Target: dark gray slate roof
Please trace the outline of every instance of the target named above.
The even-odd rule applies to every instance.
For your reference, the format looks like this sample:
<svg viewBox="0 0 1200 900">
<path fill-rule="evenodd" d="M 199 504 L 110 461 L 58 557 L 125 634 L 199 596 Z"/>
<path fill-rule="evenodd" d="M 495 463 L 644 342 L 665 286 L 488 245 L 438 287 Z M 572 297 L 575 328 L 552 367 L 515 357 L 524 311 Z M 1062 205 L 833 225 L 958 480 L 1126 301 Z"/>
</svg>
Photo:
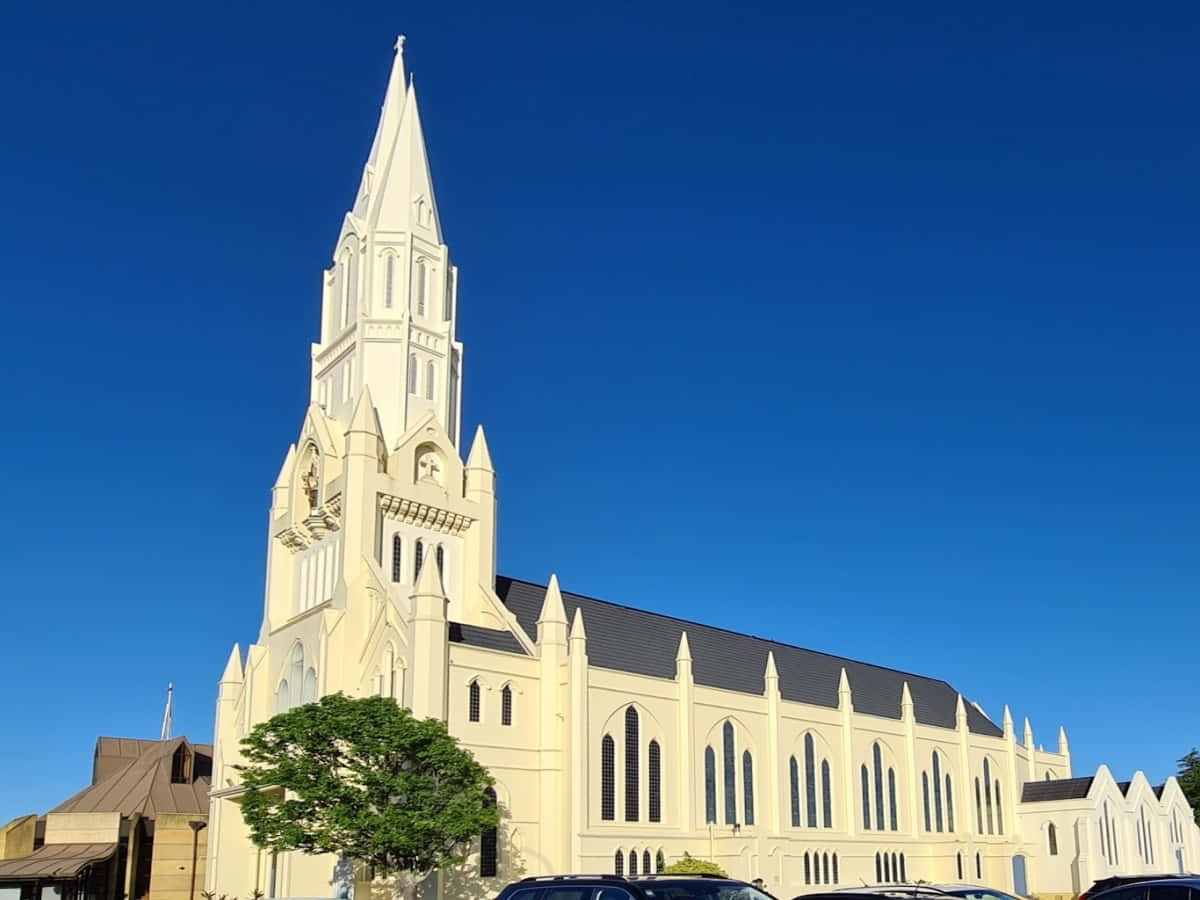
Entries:
<svg viewBox="0 0 1200 900">
<path fill-rule="evenodd" d="M 682 632 L 686 630 L 693 660 L 693 676 L 696 684 L 761 695 L 765 690 L 764 675 L 768 652 L 773 650 L 783 699 L 836 709 L 840 670 L 847 669 L 855 711 L 899 720 L 902 684 L 908 681 L 917 721 L 923 724 L 955 728 L 957 691 L 945 681 L 903 672 L 564 592 L 563 599 L 568 621 L 572 621 L 576 608 L 582 608 L 589 661 L 595 666 L 668 679 L 675 677 L 675 658 Z M 529 635 L 536 638 L 536 623 L 544 599 L 545 587 L 510 578 L 497 577 L 496 592 Z M 968 729 L 974 733 L 1000 737 L 1003 731 L 968 702 L 967 709 Z"/>
<path fill-rule="evenodd" d="M 458 623 L 449 623 L 449 641 L 457 643 L 461 643 L 472 646 L 526 655 L 523 646 L 509 630 L 499 630 Z"/>
<path fill-rule="evenodd" d="M 1123 782 L 1118 782 L 1117 785 L 1121 792 L 1123 796 L 1128 796 L 1129 790 L 1131 786 L 1131 781 L 1125 781 Z"/>
<path fill-rule="evenodd" d="M 1022 792 L 1021 802 L 1047 802 L 1072 799 L 1082 799 L 1087 796 L 1094 780 L 1094 776 L 1044 781 L 1029 781 L 1024 784 Z"/>
<path fill-rule="evenodd" d="M 1165 788 L 1165 783 L 1157 786 L 1153 786 L 1152 789 L 1154 793 L 1157 798 L 1161 799 L 1163 791 Z"/>
</svg>

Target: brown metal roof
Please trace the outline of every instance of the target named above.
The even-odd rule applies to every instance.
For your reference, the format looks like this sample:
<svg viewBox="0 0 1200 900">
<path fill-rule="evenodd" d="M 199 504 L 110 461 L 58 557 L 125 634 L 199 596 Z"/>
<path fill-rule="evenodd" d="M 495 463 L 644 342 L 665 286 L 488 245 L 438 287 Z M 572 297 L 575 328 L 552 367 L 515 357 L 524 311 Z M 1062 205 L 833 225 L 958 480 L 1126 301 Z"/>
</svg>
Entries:
<svg viewBox="0 0 1200 900">
<path fill-rule="evenodd" d="M 211 781 L 211 746 L 193 745 L 181 737 L 165 741 L 147 741 L 132 739 L 101 738 L 97 746 L 97 762 L 103 757 L 106 764 L 96 770 L 103 777 L 50 811 L 55 813 L 78 812 L 120 812 L 124 817 L 136 813 L 149 818 L 161 813 L 207 815 L 209 806 L 208 797 Z M 193 777 L 189 783 L 171 784 L 172 756 L 180 745 L 186 745 L 193 754 Z"/>
<path fill-rule="evenodd" d="M 89 864 L 105 860 L 112 856 L 118 845 L 114 843 L 67 843 L 44 845 L 29 856 L 8 860 L 0 860 L 0 881 L 20 880 L 42 878 L 62 878 L 73 877 Z"/>
</svg>

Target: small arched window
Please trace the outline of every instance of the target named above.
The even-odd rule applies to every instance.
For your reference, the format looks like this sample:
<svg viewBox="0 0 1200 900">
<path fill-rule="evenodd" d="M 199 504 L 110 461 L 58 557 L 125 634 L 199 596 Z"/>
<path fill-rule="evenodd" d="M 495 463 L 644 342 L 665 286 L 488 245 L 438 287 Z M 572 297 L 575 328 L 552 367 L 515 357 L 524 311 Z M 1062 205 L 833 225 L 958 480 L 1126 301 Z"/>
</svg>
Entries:
<svg viewBox="0 0 1200 900">
<path fill-rule="evenodd" d="M 1004 827 L 1002 806 L 1001 797 L 1000 782 L 997 778 L 994 783 L 995 802 L 996 824 L 997 833 L 1004 834 Z"/>
<path fill-rule="evenodd" d="M 417 382 L 418 372 L 418 368 L 417 359 L 415 354 L 410 354 L 408 362 L 407 373 L 407 390 L 409 394 L 418 395 L 418 386 Z"/>
<path fill-rule="evenodd" d="M 615 743 L 611 735 L 605 735 L 602 740 L 601 751 L 601 820 L 606 821 L 615 821 Z"/>
<path fill-rule="evenodd" d="M 655 869 L 656 873 L 661 873 L 665 867 L 665 857 L 663 852 L 661 849 L 657 851 L 655 863 L 656 862 Z"/>
<path fill-rule="evenodd" d="M 432 401 L 435 396 L 435 367 L 433 361 L 428 361 L 426 368 L 425 393 L 425 399 Z"/>
<path fill-rule="evenodd" d="M 871 830 L 870 791 L 870 780 L 867 766 L 864 764 L 861 768 L 861 784 L 862 806 L 863 826 L 864 830 Z"/>
<path fill-rule="evenodd" d="M 983 878 L 982 871 L 982 859 L 981 854 L 977 852 L 976 857 L 976 878 L 981 879 Z"/>
<path fill-rule="evenodd" d="M 650 853 L 648 849 L 643 851 L 642 858 L 642 874 L 652 874 L 652 865 Z"/>
<path fill-rule="evenodd" d="M 392 547 L 392 582 L 399 583 L 402 579 L 402 536 L 398 533 L 393 536 Z"/>
<path fill-rule="evenodd" d="M 386 255 L 385 268 L 385 307 L 389 309 L 393 307 L 393 293 L 395 256 L 390 253 Z"/>
<path fill-rule="evenodd" d="M 824 884 L 830 884 L 830 876 L 829 855 L 827 852 L 822 854 L 822 880 Z"/>
<path fill-rule="evenodd" d="M 892 871 L 888 853 L 882 853 L 883 881 L 888 882 L 892 881 Z"/>
<path fill-rule="evenodd" d="M 930 794 L 928 773 L 922 772 L 922 779 L 923 807 L 924 827 L 926 832 L 931 832 Z"/>
<path fill-rule="evenodd" d="M 833 828 L 832 811 L 832 803 L 831 772 L 828 760 L 823 760 L 821 766 L 822 790 L 823 812 L 823 827 L 828 828 Z"/>
<path fill-rule="evenodd" d="M 903 882 L 907 881 L 905 853 L 900 853 L 899 858 L 899 880 Z"/>
<path fill-rule="evenodd" d="M 435 554 L 439 577 L 444 577 L 444 545 L 439 544 L 436 548 Z"/>
<path fill-rule="evenodd" d="M 706 746 L 704 757 L 705 779 L 705 812 L 707 824 L 715 824 L 717 820 L 715 754 L 711 746 Z"/>
<path fill-rule="evenodd" d="M 418 259 L 414 268 L 414 288 L 416 313 L 421 316 L 426 315 L 426 262 L 422 259 Z"/>
<path fill-rule="evenodd" d="M 628 706 L 625 715 L 625 739 L 626 743 L 625 758 L 625 822 L 635 822 L 639 820 L 639 719 L 637 711 L 633 706 Z M 631 875 L 635 864 L 631 862 Z"/>
<path fill-rule="evenodd" d="M 838 855 L 835 851 L 832 855 L 832 883 L 835 885 L 839 884 L 839 872 Z"/>
<path fill-rule="evenodd" d="M 750 751 L 746 750 L 743 754 L 743 782 L 744 804 L 744 821 L 746 825 L 755 825 L 753 779 L 753 761 Z"/>
<path fill-rule="evenodd" d="M 896 793 L 895 773 L 893 768 L 889 768 L 887 777 L 888 783 L 889 817 L 890 828 L 893 832 L 898 830 L 898 807 Z"/>
<path fill-rule="evenodd" d="M 290 689 L 287 679 L 282 679 L 277 689 L 276 700 L 276 713 L 286 712 L 290 704 Z"/>
<path fill-rule="evenodd" d="M 813 828 L 817 827 L 817 810 L 815 748 L 812 733 L 807 733 L 804 740 L 805 770 L 806 802 L 806 823 L 808 827 Z"/>
<path fill-rule="evenodd" d="M 954 806 L 951 776 L 948 772 L 944 777 L 944 798 L 946 806 L 947 830 L 950 832 L 955 832 Z"/>
<path fill-rule="evenodd" d="M 314 702 L 317 698 L 317 675 L 314 668 L 309 667 L 305 675 L 302 696 L 302 702 L 306 704 Z"/>
<path fill-rule="evenodd" d="M 1049 823 L 1047 829 L 1048 853 L 1053 856 L 1058 855 L 1057 832 L 1056 827 L 1054 823 Z"/>
<path fill-rule="evenodd" d="M 618 876 L 623 876 L 624 872 L 624 855 L 622 851 L 618 849 L 614 854 L 614 874 Z"/>
<path fill-rule="evenodd" d="M 469 722 L 479 722 L 481 717 L 481 690 L 478 682 L 474 680 L 469 683 Z"/>
<path fill-rule="evenodd" d="M 799 827 L 801 823 L 800 813 L 799 784 L 798 764 L 795 756 L 791 756 L 789 762 L 790 788 L 791 818 L 792 827 Z"/>
<path fill-rule="evenodd" d="M 725 824 L 737 824 L 737 811 L 735 757 L 735 742 L 734 729 L 731 722 L 725 721 L 723 728 L 724 767 L 723 765 Z"/>
<path fill-rule="evenodd" d="M 480 877 L 495 877 L 498 872 L 498 839 L 497 828 L 491 827 L 484 830 L 480 842 Z M 485 791 L 485 805 L 491 808 L 496 807 L 497 801 L 495 790 L 489 787 Z"/>
<path fill-rule="evenodd" d="M 423 540 L 419 539 L 415 542 L 414 565 L 414 584 L 419 577 L 424 559 L 424 555 L 425 549 Z"/>
<path fill-rule="evenodd" d="M 881 854 L 877 852 L 875 855 L 875 877 L 876 883 L 882 883 L 884 880 L 882 860 Z"/>
<path fill-rule="evenodd" d="M 649 821 L 653 823 L 661 823 L 661 751 L 659 743 L 655 740 L 651 740 L 648 746 L 648 807 Z M 649 869 L 648 863 L 646 867 L 647 873 Z"/>
<path fill-rule="evenodd" d="M 628 872 L 630 876 L 634 876 L 638 874 L 638 857 L 635 850 L 630 850 L 628 857 Z"/>
<path fill-rule="evenodd" d="M 956 867 L 957 877 L 960 881 L 964 878 L 963 859 L 961 852 L 956 852 Z"/>
<path fill-rule="evenodd" d="M 809 853 L 805 852 L 804 857 L 804 884 L 811 884 L 811 863 Z"/>
<path fill-rule="evenodd" d="M 511 686 L 505 685 L 501 692 L 501 722 L 502 726 L 512 726 L 512 691 Z"/>
</svg>

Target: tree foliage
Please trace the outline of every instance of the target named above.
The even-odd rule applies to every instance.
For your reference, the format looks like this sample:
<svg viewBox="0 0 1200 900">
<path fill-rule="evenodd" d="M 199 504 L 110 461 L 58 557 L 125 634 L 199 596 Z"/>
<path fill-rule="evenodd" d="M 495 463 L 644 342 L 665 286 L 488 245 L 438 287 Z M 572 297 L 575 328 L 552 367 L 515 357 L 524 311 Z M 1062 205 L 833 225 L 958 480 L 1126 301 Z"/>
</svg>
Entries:
<svg viewBox="0 0 1200 900">
<path fill-rule="evenodd" d="M 381 873 L 425 873 L 462 862 L 472 840 L 498 823 L 498 811 L 484 793 L 494 782 L 484 768 L 449 735 L 443 722 L 435 719 L 418 720 L 387 697 L 352 698 L 336 693 L 292 709 L 254 727 L 241 744 L 245 756 L 243 814 L 255 844 L 278 851 L 297 850 L 313 853 L 334 853 L 374 867 Z"/>
<path fill-rule="evenodd" d="M 685 850 L 683 858 L 663 868 L 662 874 L 706 874 L 721 877 L 728 877 L 726 872 L 716 863 L 709 860 L 691 857 Z"/>
<path fill-rule="evenodd" d="M 1178 772 L 1176 777 L 1183 792 L 1194 813 L 1196 823 L 1200 826 L 1200 751 L 1194 748 L 1178 761 Z"/>
</svg>

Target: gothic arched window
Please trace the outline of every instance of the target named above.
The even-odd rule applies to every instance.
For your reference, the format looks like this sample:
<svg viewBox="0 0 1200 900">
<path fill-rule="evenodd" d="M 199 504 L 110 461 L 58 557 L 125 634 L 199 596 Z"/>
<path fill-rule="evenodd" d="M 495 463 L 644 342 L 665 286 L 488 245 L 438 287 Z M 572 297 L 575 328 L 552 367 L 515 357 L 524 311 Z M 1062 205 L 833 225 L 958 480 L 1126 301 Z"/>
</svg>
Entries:
<svg viewBox="0 0 1200 900">
<path fill-rule="evenodd" d="M 652 874 L 652 865 L 650 853 L 648 849 L 643 851 L 642 858 L 642 874 Z"/>
<path fill-rule="evenodd" d="M 1003 814 L 1002 809 L 1000 782 L 997 778 L 994 782 L 996 824 L 997 834 L 1004 834 Z"/>
<path fill-rule="evenodd" d="M 614 874 L 621 877 L 624 873 L 624 854 L 619 848 L 614 854 Z"/>
<path fill-rule="evenodd" d="M 861 768 L 861 784 L 862 804 L 863 826 L 864 830 L 871 830 L 870 782 L 867 766 L 864 763 Z"/>
<path fill-rule="evenodd" d="M 893 831 L 898 831 L 898 807 L 896 794 L 895 773 L 893 768 L 889 768 L 887 773 L 890 829 Z"/>
<path fill-rule="evenodd" d="M 886 827 L 884 815 L 884 789 L 881 748 L 877 741 L 873 746 L 873 764 L 876 828 L 884 831 Z"/>
<path fill-rule="evenodd" d="M 804 880 L 805 884 L 811 884 L 811 863 L 809 854 L 805 851 L 804 858 Z"/>
<path fill-rule="evenodd" d="M 807 733 L 804 740 L 805 770 L 806 802 L 806 825 L 811 828 L 817 827 L 817 810 L 815 748 L 812 733 Z"/>
<path fill-rule="evenodd" d="M 394 534 L 392 544 L 392 582 L 397 583 L 402 580 L 402 538 L 400 534 Z"/>
<path fill-rule="evenodd" d="M 982 859 L 981 854 L 977 852 L 976 857 L 976 877 L 982 880 Z"/>
<path fill-rule="evenodd" d="M 298 641 L 293 648 L 291 660 L 290 684 L 292 693 L 289 701 L 289 707 L 299 705 L 302 701 L 305 666 L 305 657 L 303 647 Z"/>
<path fill-rule="evenodd" d="M 480 877 L 495 877 L 498 872 L 498 836 L 496 827 L 489 827 L 482 832 L 480 843 Z M 485 805 L 494 808 L 497 802 L 495 790 L 489 787 L 485 791 Z"/>
<path fill-rule="evenodd" d="M 994 826 L 992 793 L 989 761 L 985 758 L 983 762 L 983 786 L 986 814 L 987 834 L 995 834 Z"/>
<path fill-rule="evenodd" d="M 717 820 L 715 754 L 711 746 L 707 746 L 704 755 L 705 783 L 705 807 L 706 823 L 715 824 Z"/>
<path fill-rule="evenodd" d="M 317 675 L 314 668 L 309 667 L 305 674 L 302 695 L 302 703 L 313 703 L 317 698 Z"/>
<path fill-rule="evenodd" d="M 505 685 L 501 692 L 501 722 L 502 726 L 511 726 L 512 722 L 512 691 L 511 686 Z"/>
<path fill-rule="evenodd" d="M 731 722 L 726 721 L 723 727 L 723 764 L 725 824 L 737 824 L 737 813 L 734 729 Z"/>
<path fill-rule="evenodd" d="M 823 812 L 823 827 L 828 828 L 833 828 L 832 805 L 831 772 L 828 760 L 822 760 L 821 769 Z"/>
<path fill-rule="evenodd" d="M 955 832 L 954 806 L 951 776 L 948 772 L 944 777 L 944 783 L 945 787 L 944 794 L 944 798 L 946 806 L 947 826 L 947 830 L 951 832 Z"/>
<path fill-rule="evenodd" d="M 907 881 L 905 853 L 899 853 L 899 880 L 903 882 Z M 893 867 L 895 864 L 893 861 Z"/>
<path fill-rule="evenodd" d="M 469 722 L 479 722 L 481 715 L 481 690 L 477 681 L 471 680 L 468 690 L 469 694 Z"/>
<path fill-rule="evenodd" d="M 974 787 L 977 824 L 977 834 L 984 834 L 983 825 L 982 807 L 980 781 L 977 776 L 974 780 Z"/>
<path fill-rule="evenodd" d="M 435 395 L 435 368 L 434 364 L 431 360 L 426 366 L 425 399 L 432 401 Z"/>
<path fill-rule="evenodd" d="M 649 821 L 653 823 L 661 822 L 661 751 L 659 743 L 655 740 L 651 740 L 648 746 L 648 807 Z M 645 869 L 649 870 L 648 863 Z"/>
<path fill-rule="evenodd" d="M 656 873 L 661 873 L 665 867 L 665 857 L 663 852 L 661 849 L 657 851 L 655 861 L 656 865 L 655 869 Z"/>
<path fill-rule="evenodd" d="M 931 818 L 930 801 L 929 780 L 928 773 L 922 772 L 923 807 L 924 827 L 926 832 L 931 832 Z"/>
<path fill-rule="evenodd" d="M 420 258 L 416 263 L 414 269 L 414 283 L 415 305 L 417 315 L 424 316 L 426 312 L 426 261 Z"/>
<path fill-rule="evenodd" d="M 414 583 L 419 577 L 424 559 L 424 543 L 420 538 L 415 542 L 414 567 Z"/>
<path fill-rule="evenodd" d="M 832 855 L 832 883 L 836 885 L 839 883 L 839 874 L 838 855 L 835 851 Z"/>
<path fill-rule="evenodd" d="M 746 750 L 743 754 L 743 782 L 744 804 L 744 821 L 746 825 L 755 825 L 753 781 L 753 761 L 750 751 Z"/>
<path fill-rule="evenodd" d="M 798 764 L 795 756 L 791 756 L 789 762 L 790 788 L 791 816 L 791 822 L 793 827 L 799 827 L 801 823 L 799 791 L 799 781 Z"/>
<path fill-rule="evenodd" d="M 935 823 L 937 832 L 944 832 L 944 821 L 942 801 L 941 778 L 940 762 L 938 753 L 934 750 L 932 758 L 933 802 Z"/>
<path fill-rule="evenodd" d="M 395 256 L 390 253 L 386 255 L 385 270 L 385 307 L 390 309 L 393 305 L 394 267 L 395 261 Z"/>
<path fill-rule="evenodd" d="M 444 577 L 444 546 L 440 544 L 436 548 L 435 554 L 439 577 Z"/>
<path fill-rule="evenodd" d="M 601 820 L 606 821 L 615 821 L 615 743 L 611 735 L 605 735 L 602 740 L 601 751 Z"/>
<path fill-rule="evenodd" d="M 639 717 L 635 708 L 631 706 L 626 709 L 625 720 L 625 821 L 630 822 L 639 821 Z M 631 875 L 637 863 L 631 861 Z"/>
<path fill-rule="evenodd" d="M 875 855 L 875 879 L 877 883 L 882 883 L 884 880 L 881 854 L 877 852 Z"/>
<path fill-rule="evenodd" d="M 418 372 L 418 368 L 417 359 L 415 354 L 410 354 L 408 362 L 407 373 L 407 390 L 409 394 L 418 395 L 418 386 L 417 382 Z"/>
<path fill-rule="evenodd" d="M 822 855 L 822 879 L 824 884 L 830 884 L 829 854 L 827 852 Z"/>
<path fill-rule="evenodd" d="M 1047 829 L 1048 853 L 1053 856 L 1058 855 L 1057 834 L 1055 823 L 1049 823 Z"/>
<path fill-rule="evenodd" d="M 282 679 L 277 689 L 276 700 L 276 713 L 286 712 L 290 704 L 290 688 L 287 679 Z"/>
<path fill-rule="evenodd" d="M 634 876 L 638 874 L 638 859 L 636 851 L 630 850 L 628 857 L 628 873 L 630 876 Z"/>
<path fill-rule="evenodd" d="M 963 859 L 961 852 L 956 852 L 956 865 L 957 877 L 960 881 L 964 878 Z"/>
</svg>

